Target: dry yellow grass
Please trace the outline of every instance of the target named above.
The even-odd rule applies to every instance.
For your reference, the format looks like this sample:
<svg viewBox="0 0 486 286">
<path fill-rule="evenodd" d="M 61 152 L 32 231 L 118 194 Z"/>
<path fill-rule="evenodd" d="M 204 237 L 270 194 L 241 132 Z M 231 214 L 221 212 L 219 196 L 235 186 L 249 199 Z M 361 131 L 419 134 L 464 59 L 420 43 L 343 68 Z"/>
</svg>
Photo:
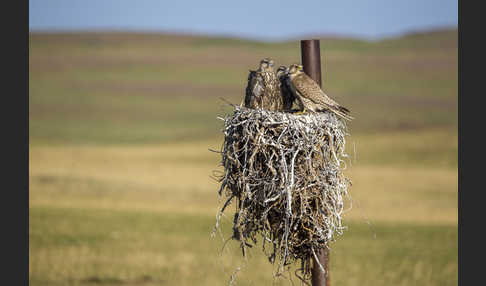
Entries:
<svg viewBox="0 0 486 286">
<path fill-rule="evenodd" d="M 353 201 L 353 207 L 347 218 L 355 220 L 368 218 L 372 221 L 403 222 L 411 222 L 425 224 L 457 224 L 457 186 L 458 180 L 457 171 L 444 169 L 439 170 L 409 167 L 396 168 L 367 166 L 369 167 L 357 167 L 348 172 L 353 181 L 351 189 L 351 194 Z"/>
<path fill-rule="evenodd" d="M 215 214 L 217 209 L 218 199 L 216 194 L 219 184 L 210 177 L 215 170 L 222 170 L 219 166 L 219 154 L 208 151 L 208 147 L 217 150 L 221 142 L 217 140 L 193 143 L 125 146 L 30 146 L 30 206 L 41 206 L 73 207 L 99 209 L 142 209 L 150 211 Z M 345 215 L 345 220 L 364 220 L 377 221 L 452 224 L 457 224 L 457 168 L 431 168 L 418 165 L 388 165 L 360 164 L 359 161 L 345 171 L 354 183 L 349 192 L 352 198 L 352 207 Z M 384 141 L 394 141 L 393 137 L 386 139 L 376 136 L 372 138 L 361 138 L 359 142 L 365 146 Z M 360 153 L 365 153 L 367 149 L 362 149 Z M 408 136 L 404 136 L 406 145 Z"/>
</svg>

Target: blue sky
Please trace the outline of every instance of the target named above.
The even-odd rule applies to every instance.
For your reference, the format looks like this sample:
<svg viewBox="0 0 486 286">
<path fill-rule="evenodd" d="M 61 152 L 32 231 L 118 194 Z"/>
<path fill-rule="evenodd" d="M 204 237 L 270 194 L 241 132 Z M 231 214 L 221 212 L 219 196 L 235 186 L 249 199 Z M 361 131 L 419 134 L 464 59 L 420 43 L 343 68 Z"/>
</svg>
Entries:
<svg viewBox="0 0 486 286">
<path fill-rule="evenodd" d="M 243 1 L 203 1 L 112 0 L 29 0 L 29 26 L 31 31 L 42 30 L 116 30 L 182 32 L 200 34 L 231 36 L 272 41 L 294 38 L 305 35 L 334 35 L 353 36 L 370 39 L 399 35 L 410 31 L 425 30 L 444 27 L 458 27 L 458 0 L 381 0 L 359 1 L 344 0 L 281 1 L 247 0 Z"/>
</svg>

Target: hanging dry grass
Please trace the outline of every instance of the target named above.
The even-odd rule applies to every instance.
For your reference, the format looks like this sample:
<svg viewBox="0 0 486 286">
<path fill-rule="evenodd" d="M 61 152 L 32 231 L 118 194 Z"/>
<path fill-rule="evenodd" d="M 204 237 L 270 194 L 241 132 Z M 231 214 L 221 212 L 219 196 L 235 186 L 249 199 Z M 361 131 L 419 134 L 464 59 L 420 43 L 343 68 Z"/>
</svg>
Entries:
<svg viewBox="0 0 486 286">
<path fill-rule="evenodd" d="M 215 228 L 213 234 L 217 231 L 221 217 L 230 202 L 236 202 L 236 211 L 234 215 L 233 238 L 239 241 L 245 257 L 247 253 L 247 248 L 257 244 L 257 238 L 261 236 L 264 252 L 272 263 L 278 261 L 279 265 L 277 274 L 281 274 L 285 267 L 297 260 L 301 260 L 303 280 L 308 280 L 310 272 L 310 260 L 322 247 L 328 247 L 328 243 L 343 233 L 342 216 L 344 204 L 343 199 L 346 195 L 351 181 L 344 176 L 342 171 L 346 166 L 344 160 L 347 156 L 344 150 L 345 146 L 346 124 L 328 112 L 300 115 L 289 113 L 251 109 L 235 105 L 233 114 L 220 119 L 224 121 L 224 141 L 221 152 L 223 171 L 222 175 L 218 178 L 221 184 L 218 194 L 226 201 L 218 214 Z"/>
</svg>

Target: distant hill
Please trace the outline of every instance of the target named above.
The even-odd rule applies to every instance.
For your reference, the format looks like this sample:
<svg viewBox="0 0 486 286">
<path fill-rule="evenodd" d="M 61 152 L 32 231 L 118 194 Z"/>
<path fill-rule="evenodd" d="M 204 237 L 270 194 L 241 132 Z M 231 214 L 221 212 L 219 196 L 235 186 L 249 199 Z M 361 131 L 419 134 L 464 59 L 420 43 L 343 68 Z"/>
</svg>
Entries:
<svg viewBox="0 0 486 286">
<path fill-rule="evenodd" d="M 169 140 L 211 138 L 219 135 L 220 122 L 215 118 L 223 113 L 223 98 L 237 104 L 241 102 L 247 81 L 248 69 L 255 68 L 261 58 L 269 56 L 274 58 L 279 66 L 301 61 L 299 40 L 271 43 L 232 38 L 151 33 L 105 32 L 83 32 L 69 33 L 31 32 L 29 36 L 29 116 L 31 141 L 92 142 L 156 142 Z M 407 34 L 403 36 L 376 41 L 326 36 L 321 37 L 323 88 L 328 94 L 350 109 L 357 119 L 350 124 L 354 133 L 380 132 L 434 128 L 457 128 L 458 29 L 450 29 Z"/>
<path fill-rule="evenodd" d="M 185 33 L 155 32 L 138 32 L 116 31 L 77 31 L 73 32 L 61 31 L 30 31 L 31 38 L 36 38 L 40 37 L 45 39 L 52 40 L 57 39 L 72 40 L 76 39 L 81 40 L 88 38 L 95 38 L 100 37 L 109 41 L 126 41 L 131 40 L 158 41 L 162 40 L 167 41 L 178 41 L 182 43 L 194 43 L 209 42 L 219 45 L 238 45 L 252 43 L 255 45 L 278 45 L 298 41 L 302 39 L 319 39 L 327 44 L 331 47 L 346 47 L 355 44 L 363 45 L 405 41 L 418 44 L 429 43 L 435 43 L 439 46 L 442 40 L 447 40 L 451 43 L 457 43 L 458 28 L 439 28 L 423 31 L 413 31 L 407 32 L 400 36 L 386 37 L 376 41 L 368 40 L 356 37 L 333 35 L 303 35 L 294 39 L 267 42 L 234 37 L 204 36 L 204 35 Z"/>
</svg>

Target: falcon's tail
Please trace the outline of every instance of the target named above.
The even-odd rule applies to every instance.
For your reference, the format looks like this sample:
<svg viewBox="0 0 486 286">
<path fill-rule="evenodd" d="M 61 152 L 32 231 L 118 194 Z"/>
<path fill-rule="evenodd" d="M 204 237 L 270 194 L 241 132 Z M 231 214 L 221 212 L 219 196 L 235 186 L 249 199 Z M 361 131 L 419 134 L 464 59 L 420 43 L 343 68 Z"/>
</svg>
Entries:
<svg viewBox="0 0 486 286">
<path fill-rule="evenodd" d="M 351 111 L 346 108 L 342 106 L 338 106 L 339 111 L 343 112 L 343 113 L 347 114 L 351 113 L 349 112 Z"/>
<path fill-rule="evenodd" d="M 334 108 L 330 108 L 331 111 L 337 115 L 349 121 L 350 121 L 355 118 L 353 117 L 350 114 L 349 116 L 350 111 L 344 107 L 338 106 L 340 107 Z"/>
</svg>

